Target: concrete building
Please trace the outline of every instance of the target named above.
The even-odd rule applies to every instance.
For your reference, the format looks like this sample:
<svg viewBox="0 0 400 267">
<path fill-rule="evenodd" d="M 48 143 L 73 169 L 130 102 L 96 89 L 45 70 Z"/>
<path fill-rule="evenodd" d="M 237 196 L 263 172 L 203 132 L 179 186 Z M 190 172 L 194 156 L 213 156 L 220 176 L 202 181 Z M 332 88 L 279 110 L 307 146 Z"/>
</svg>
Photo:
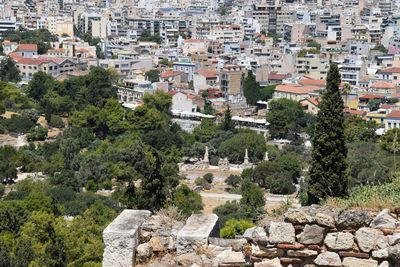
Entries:
<svg viewBox="0 0 400 267">
<path fill-rule="evenodd" d="M 219 79 L 220 81 L 220 87 L 223 97 L 232 104 L 240 104 L 245 102 L 245 100 L 242 89 L 241 83 L 242 75 L 244 74 L 244 70 L 238 66 L 232 65 L 225 65 L 220 71 Z"/>
</svg>

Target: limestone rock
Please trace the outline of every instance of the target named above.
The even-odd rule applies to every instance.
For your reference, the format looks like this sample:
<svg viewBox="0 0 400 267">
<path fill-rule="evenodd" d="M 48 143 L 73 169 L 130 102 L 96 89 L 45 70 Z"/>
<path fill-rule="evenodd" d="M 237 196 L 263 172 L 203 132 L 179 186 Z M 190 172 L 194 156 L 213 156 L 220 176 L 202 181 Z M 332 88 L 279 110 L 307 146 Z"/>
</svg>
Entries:
<svg viewBox="0 0 400 267">
<path fill-rule="evenodd" d="M 321 227 L 317 225 L 309 225 L 307 224 L 304 228 L 303 232 L 297 236 L 298 241 L 303 244 L 309 245 L 310 244 L 320 244 L 323 240 L 325 232 L 325 228 Z"/>
<path fill-rule="evenodd" d="M 209 239 L 209 244 L 222 247 L 230 247 L 235 251 L 241 251 L 243 247 L 243 245 L 247 243 L 247 240 L 243 238 L 233 239 L 228 239 L 211 237 Z"/>
<path fill-rule="evenodd" d="M 153 252 L 157 252 L 156 253 L 165 251 L 165 248 L 161 243 L 159 239 L 160 238 L 154 237 L 152 237 L 149 242 L 149 243 L 151 247 Z"/>
<path fill-rule="evenodd" d="M 356 210 L 345 210 L 340 214 L 338 215 L 337 222 L 337 226 L 339 230 L 343 230 L 345 229 L 350 230 L 354 230 L 362 227 L 366 227 L 369 225 L 373 218 L 370 212 L 366 211 Z"/>
<path fill-rule="evenodd" d="M 374 249 L 378 247 L 383 248 L 385 247 L 383 239 L 384 240 L 385 239 L 381 230 L 364 227 L 363 227 L 358 230 L 357 231 L 355 235 L 356 240 L 361 251 L 365 252 L 369 252 Z"/>
<path fill-rule="evenodd" d="M 200 256 L 195 253 L 190 253 L 186 254 L 178 255 L 176 259 L 178 264 L 178 266 L 182 266 L 187 267 L 197 264 L 198 266 L 202 266 L 202 260 Z"/>
<path fill-rule="evenodd" d="M 246 230 L 243 235 L 243 237 L 250 241 L 260 244 L 266 244 L 268 243 L 268 239 L 267 234 L 264 228 L 262 227 L 256 226 Z"/>
<path fill-rule="evenodd" d="M 348 250 L 352 249 L 354 242 L 354 238 L 352 234 L 343 232 L 340 232 L 336 233 L 328 233 L 324 241 L 325 245 L 330 249 L 335 250 Z"/>
<path fill-rule="evenodd" d="M 400 226 L 400 222 L 393 217 L 388 209 L 384 209 L 373 219 L 370 225 L 370 227 L 375 228 L 381 228 L 394 229 L 399 226 Z"/>
<path fill-rule="evenodd" d="M 384 259 L 388 258 L 389 254 L 388 248 L 385 248 L 381 249 L 372 251 L 372 256 L 373 258 Z"/>
<path fill-rule="evenodd" d="M 330 216 L 331 215 L 321 213 L 317 213 L 315 216 L 315 222 L 319 225 L 331 228 L 334 228 L 335 226 L 335 221 L 334 217 Z"/>
<path fill-rule="evenodd" d="M 269 258 L 280 257 L 284 255 L 284 251 L 277 248 L 269 248 L 261 247 L 261 249 L 258 245 L 252 244 L 252 255 L 256 257 L 265 258 Z"/>
<path fill-rule="evenodd" d="M 388 241 L 390 246 L 393 246 L 400 243 L 400 233 L 396 233 L 391 236 L 388 236 Z"/>
<path fill-rule="evenodd" d="M 268 228 L 269 238 L 269 243 L 275 244 L 282 243 L 288 243 L 292 244 L 295 243 L 295 230 L 292 224 L 291 223 L 277 222 L 271 222 Z"/>
<path fill-rule="evenodd" d="M 178 232 L 177 237 L 177 255 L 189 253 L 194 251 L 200 247 L 206 247 L 208 244 L 208 238 L 210 237 L 217 236 L 219 231 L 218 226 L 218 216 L 214 214 L 193 214 L 188 218 L 185 226 Z"/>
<path fill-rule="evenodd" d="M 287 251 L 287 255 L 293 257 L 306 257 L 317 256 L 318 254 L 318 252 L 314 250 L 304 249 L 306 250 L 289 250 Z"/>
<path fill-rule="evenodd" d="M 390 259 L 395 262 L 400 262 L 400 243 L 398 244 L 397 244 L 393 246 L 389 247 L 389 259 Z"/>
<path fill-rule="evenodd" d="M 159 260 L 148 264 L 148 267 L 173 267 L 177 266 L 177 264 L 174 256 L 170 254 L 166 254 Z"/>
<path fill-rule="evenodd" d="M 237 252 L 226 250 L 217 255 L 213 261 L 214 265 L 217 264 L 219 264 L 215 266 L 226 265 L 232 265 L 239 266 L 246 263 L 244 256 L 242 252 Z"/>
<path fill-rule="evenodd" d="M 137 253 L 137 259 L 141 262 L 145 262 L 151 257 L 152 253 L 152 248 L 148 241 L 147 243 L 145 243 L 138 245 L 136 249 Z"/>
<path fill-rule="evenodd" d="M 290 208 L 284 215 L 284 217 L 285 221 L 296 224 L 303 224 L 312 223 L 314 219 L 303 210 L 301 209 L 296 209 Z"/>
<path fill-rule="evenodd" d="M 384 261 L 380 263 L 378 267 L 390 267 L 389 262 L 388 261 Z"/>
<path fill-rule="evenodd" d="M 268 260 L 264 260 L 261 262 L 256 263 L 255 262 L 254 267 L 282 267 L 281 263 L 280 262 L 279 258 L 273 258 L 275 259 Z"/>
<path fill-rule="evenodd" d="M 338 254 L 334 252 L 330 252 L 326 251 L 328 252 L 323 252 L 318 255 L 318 256 L 314 261 L 317 265 L 334 267 L 338 267 L 342 266 L 341 264 L 341 260 Z"/>
<path fill-rule="evenodd" d="M 366 259 L 362 259 L 351 257 L 347 257 L 343 259 L 342 267 L 356 267 L 354 266 L 360 267 L 376 267 L 378 266 L 378 262 L 375 260 Z"/>
</svg>

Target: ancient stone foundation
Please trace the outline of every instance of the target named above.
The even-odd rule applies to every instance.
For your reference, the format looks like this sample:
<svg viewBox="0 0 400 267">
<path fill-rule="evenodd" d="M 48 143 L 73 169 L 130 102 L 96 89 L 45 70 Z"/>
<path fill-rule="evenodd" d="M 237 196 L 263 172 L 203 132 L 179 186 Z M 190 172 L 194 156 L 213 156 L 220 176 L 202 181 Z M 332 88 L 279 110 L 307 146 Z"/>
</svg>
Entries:
<svg viewBox="0 0 400 267">
<path fill-rule="evenodd" d="M 215 214 L 207 215 L 193 215 L 184 223 L 158 215 L 152 215 L 147 211 L 125 211 L 111 223 L 104 232 L 105 249 L 103 262 L 103 266 L 118 266 L 122 267 L 141 266 L 163 267 L 184 266 L 200 266 L 231 267 L 238 266 L 273 267 L 287 266 L 296 267 L 330 266 L 357 267 L 400 267 L 400 221 L 388 210 L 384 210 L 379 213 L 359 210 L 346 210 L 342 211 L 320 206 L 313 206 L 296 209 L 291 209 L 280 219 L 265 220 L 257 226 L 246 230 L 244 234 L 233 239 L 218 238 L 218 218 Z"/>
</svg>

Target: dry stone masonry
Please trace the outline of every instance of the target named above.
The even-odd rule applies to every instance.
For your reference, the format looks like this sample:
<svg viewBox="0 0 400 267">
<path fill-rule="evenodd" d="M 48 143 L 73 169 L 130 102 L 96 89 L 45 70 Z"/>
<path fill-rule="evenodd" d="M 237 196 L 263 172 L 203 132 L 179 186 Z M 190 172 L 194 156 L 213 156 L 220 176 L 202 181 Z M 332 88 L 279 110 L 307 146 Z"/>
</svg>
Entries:
<svg viewBox="0 0 400 267">
<path fill-rule="evenodd" d="M 123 267 L 140 266 L 163 267 L 183 266 L 226 267 L 252 266 L 259 267 L 315 267 L 319 266 L 366 267 L 400 267 L 400 221 L 388 210 L 384 210 L 379 213 L 359 210 L 347 210 L 341 211 L 323 206 L 312 206 L 289 210 L 280 221 L 272 220 L 264 220 L 261 224 L 246 230 L 244 234 L 233 239 L 218 238 L 219 225 L 218 218 L 215 214 L 202 215 L 193 215 L 184 223 L 158 215 L 152 215 L 147 211 L 125 211 L 111 223 L 104 232 L 105 248 L 103 266 L 118 266 Z"/>
</svg>

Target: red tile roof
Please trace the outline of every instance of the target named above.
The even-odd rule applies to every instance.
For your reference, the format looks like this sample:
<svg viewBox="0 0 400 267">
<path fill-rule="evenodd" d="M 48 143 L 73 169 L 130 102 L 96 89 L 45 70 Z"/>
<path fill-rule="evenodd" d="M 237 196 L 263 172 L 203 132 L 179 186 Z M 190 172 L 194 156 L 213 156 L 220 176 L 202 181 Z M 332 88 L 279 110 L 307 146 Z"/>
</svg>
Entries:
<svg viewBox="0 0 400 267">
<path fill-rule="evenodd" d="M 400 111 L 396 110 L 394 111 L 392 111 L 385 117 L 390 118 L 400 119 Z"/>
<path fill-rule="evenodd" d="M 281 84 L 276 87 L 275 91 L 281 92 L 285 92 L 295 94 L 307 94 L 311 92 L 316 91 L 320 89 L 320 87 L 314 86 L 303 86 L 295 84 Z"/>
<path fill-rule="evenodd" d="M 366 114 L 366 112 L 361 110 L 354 110 L 346 108 L 345 110 L 344 108 L 344 112 L 352 115 L 357 115 L 362 116 Z"/>
<path fill-rule="evenodd" d="M 196 71 L 196 73 L 206 78 L 217 78 L 218 75 L 216 71 L 209 70 L 203 69 Z"/>
<path fill-rule="evenodd" d="M 178 76 L 184 73 L 185 72 L 180 71 L 168 70 L 160 74 L 160 78 L 168 78 Z"/>
<path fill-rule="evenodd" d="M 268 76 L 268 80 L 282 80 L 291 76 L 290 74 L 281 74 L 273 73 L 269 73 Z"/>
<path fill-rule="evenodd" d="M 382 69 L 377 72 L 379 73 L 400 73 L 400 68 L 398 67 L 392 67 L 390 68 Z"/>
<path fill-rule="evenodd" d="M 370 87 L 374 88 L 387 89 L 393 89 L 395 88 L 395 84 L 388 82 L 381 81 L 377 81 L 373 83 Z"/>
<path fill-rule="evenodd" d="M 38 51 L 38 47 L 37 44 L 20 44 L 18 47 L 18 51 L 27 51 L 36 52 Z"/>
<path fill-rule="evenodd" d="M 326 80 L 307 79 L 300 79 L 299 82 L 299 84 L 304 85 L 310 85 L 323 87 L 326 86 Z"/>
<path fill-rule="evenodd" d="M 360 99 L 380 99 L 384 98 L 384 96 L 371 94 L 365 94 L 367 95 L 363 95 L 358 98 Z"/>
</svg>

